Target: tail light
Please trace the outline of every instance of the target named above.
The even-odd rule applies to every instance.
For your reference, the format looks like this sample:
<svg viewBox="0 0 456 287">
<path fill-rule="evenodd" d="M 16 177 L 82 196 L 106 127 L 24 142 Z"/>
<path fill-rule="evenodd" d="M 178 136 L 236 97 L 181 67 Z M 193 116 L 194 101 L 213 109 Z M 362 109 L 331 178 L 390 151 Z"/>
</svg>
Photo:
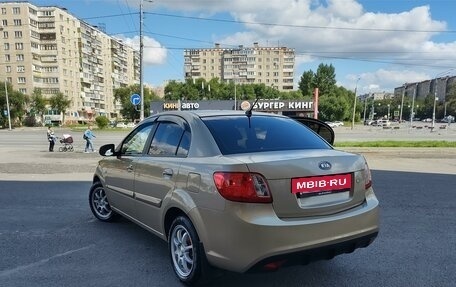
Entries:
<svg viewBox="0 0 456 287">
<path fill-rule="evenodd" d="M 261 203 L 271 203 L 272 199 L 270 191 L 265 178 L 259 174 L 244 172 L 215 172 L 213 175 L 215 185 L 220 194 L 227 200 L 240 202 Z"/>
<path fill-rule="evenodd" d="M 363 175 L 365 182 L 365 189 L 367 189 L 371 187 L 372 185 L 372 178 L 370 170 L 368 166 L 367 161 L 365 161 L 365 167 L 363 171 Z"/>
</svg>

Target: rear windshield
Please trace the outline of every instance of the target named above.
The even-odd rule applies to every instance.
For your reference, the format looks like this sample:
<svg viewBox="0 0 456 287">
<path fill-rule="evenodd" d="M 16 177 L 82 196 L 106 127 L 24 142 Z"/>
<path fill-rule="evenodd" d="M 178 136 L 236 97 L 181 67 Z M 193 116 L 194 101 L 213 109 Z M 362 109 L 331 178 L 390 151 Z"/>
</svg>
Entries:
<svg viewBox="0 0 456 287">
<path fill-rule="evenodd" d="M 228 116 L 204 117 L 202 119 L 212 134 L 219 147 L 220 151 L 225 155 L 231 154 L 270 151 L 312 149 L 331 149 L 330 145 L 307 127 L 292 119 L 279 117 L 267 116 L 257 116 L 253 115 L 249 120 L 247 116 Z"/>
</svg>

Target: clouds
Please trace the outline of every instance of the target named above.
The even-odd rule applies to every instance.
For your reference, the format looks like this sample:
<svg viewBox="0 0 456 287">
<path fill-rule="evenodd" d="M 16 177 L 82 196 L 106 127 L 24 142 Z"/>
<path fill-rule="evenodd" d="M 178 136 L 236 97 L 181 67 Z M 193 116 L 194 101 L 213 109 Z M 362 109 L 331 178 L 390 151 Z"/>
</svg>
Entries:
<svg viewBox="0 0 456 287">
<path fill-rule="evenodd" d="M 143 59 L 145 66 L 152 65 L 157 65 L 165 63 L 167 58 L 167 51 L 165 47 L 164 47 L 158 42 L 154 39 L 144 35 L 143 39 L 143 43 L 144 47 L 143 52 L 144 54 Z M 139 36 L 132 37 L 134 38 L 121 37 L 124 42 L 132 47 L 139 52 L 140 46 L 140 40 Z"/>
<path fill-rule="evenodd" d="M 171 14 L 185 15 L 218 19 L 221 14 L 230 16 L 235 20 L 241 22 L 240 29 L 227 33 L 217 33 L 216 28 L 208 29 L 207 38 L 226 46 L 250 46 L 257 41 L 261 46 L 274 45 L 281 45 L 294 48 L 296 53 L 297 78 L 305 71 L 323 62 L 333 62 L 341 84 L 350 84 L 350 74 L 364 74 L 365 87 L 376 87 L 380 90 L 390 90 L 405 83 L 428 78 L 440 71 L 454 66 L 456 59 L 456 41 L 452 38 L 447 39 L 448 33 L 443 32 L 448 29 L 446 21 L 432 19 L 431 8 L 434 2 L 423 6 L 415 6 L 413 1 L 408 2 L 408 7 L 394 3 L 389 4 L 401 8 L 387 9 L 394 12 L 381 12 L 383 7 L 372 8 L 372 2 L 349 0 L 234 0 L 166 0 L 149 4 L 144 1 L 146 7 L 155 11 L 165 9 Z M 148 63 L 163 63 L 167 52 L 159 43 L 151 39 L 150 46 L 155 47 L 144 53 Z M 346 62 L 353 59 L 352 65 L 363 66 L 365 70 L 350 71 L 347 67 L 338 66 L 338 62 Z M 214 26 L 229 25 L 226 23 L 209 22 Z M 135 5 L 140 2 L 129 1 Z"/>
</svg>

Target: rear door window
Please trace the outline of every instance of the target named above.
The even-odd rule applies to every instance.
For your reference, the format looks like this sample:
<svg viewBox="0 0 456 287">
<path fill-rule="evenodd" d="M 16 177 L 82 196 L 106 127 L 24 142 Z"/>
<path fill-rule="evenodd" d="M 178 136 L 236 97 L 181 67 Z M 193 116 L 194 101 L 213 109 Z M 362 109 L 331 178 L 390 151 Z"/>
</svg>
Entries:
<svg viewBox="0 0 456 287">
<path fill-rule="evenodd" d="M 176 123 L 170 122 L 160 122 L 158 127 L 151 142 L 148 154 L 152 156 L 186 156 L 188 152 L 189 144 L 189 136 L 184 136 L 184 129 Z"/>
</svg>

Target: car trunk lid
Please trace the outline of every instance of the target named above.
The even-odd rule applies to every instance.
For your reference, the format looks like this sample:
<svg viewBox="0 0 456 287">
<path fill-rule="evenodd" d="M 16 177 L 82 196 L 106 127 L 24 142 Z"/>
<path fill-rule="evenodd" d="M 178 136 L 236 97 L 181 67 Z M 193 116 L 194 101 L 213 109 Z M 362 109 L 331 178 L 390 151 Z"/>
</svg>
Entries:
<svg viewBox="0 0 456 287">
<path fill-rule="evenodd" d="M 274 209 L 277 215 L 282 218 L 288 218 L 308 216 L 317 216 L 336 213 L 361 204 L 365 199 L 365 180 L 363 171 L 366 167 L 364 158 L 360 155 L 334 150 L 307 150 L 305 151 L 268 152 L 253 154 L 236 155 L 236 158 L 246 164 L 250 172 L 259 173 L 265 177 L 272 195 Z"/>
</svg>

